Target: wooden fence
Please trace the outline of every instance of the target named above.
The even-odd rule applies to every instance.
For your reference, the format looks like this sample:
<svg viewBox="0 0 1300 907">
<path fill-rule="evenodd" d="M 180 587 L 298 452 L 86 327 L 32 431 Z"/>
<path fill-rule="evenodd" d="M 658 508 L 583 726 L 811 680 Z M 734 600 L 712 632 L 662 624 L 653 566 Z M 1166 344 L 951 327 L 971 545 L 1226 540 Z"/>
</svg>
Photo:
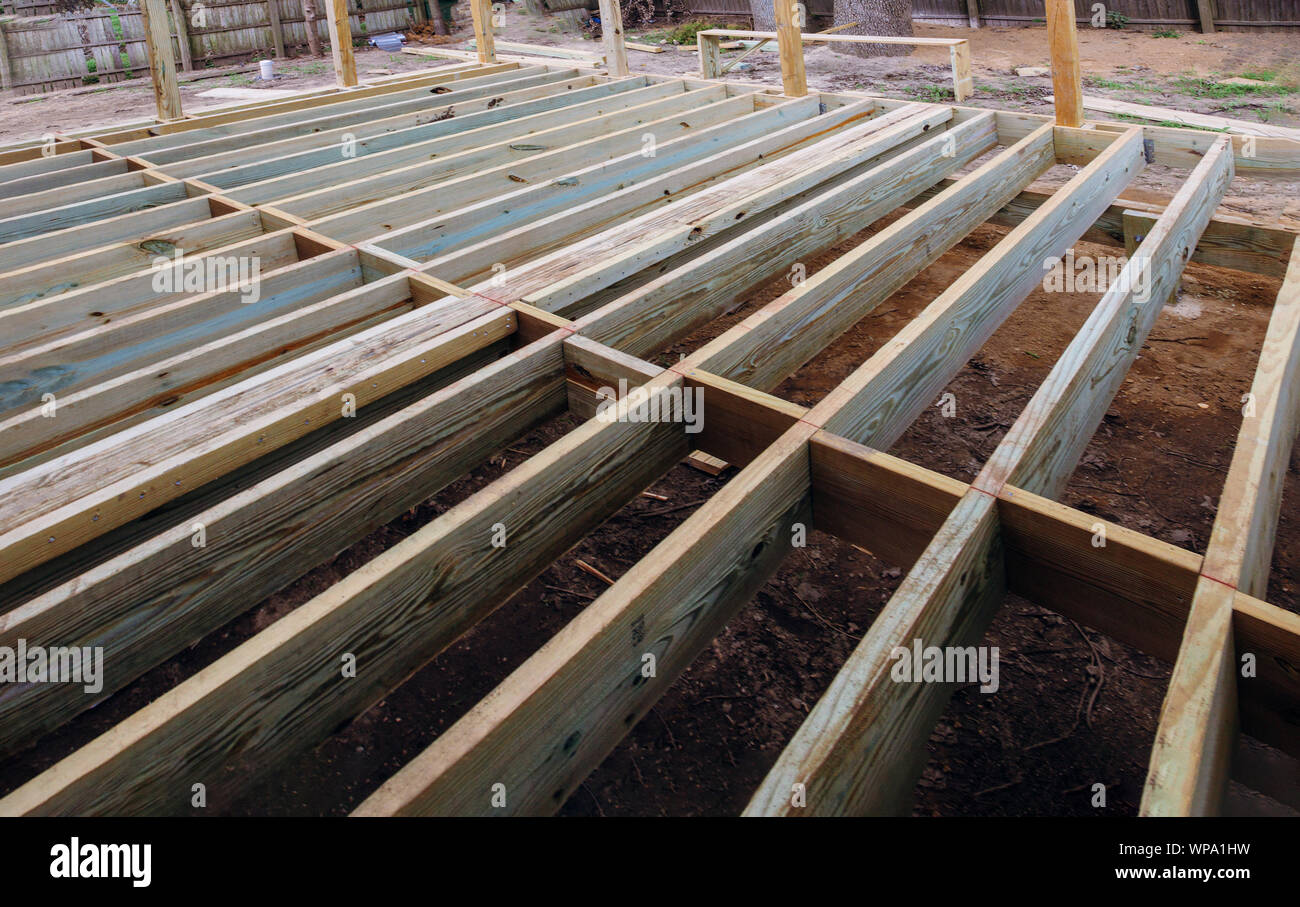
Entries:
<svg viewBox="0 0 1300 907">
<path fill-rule="evenodd" d="M 1213 0 L 1214 23 L 1217 30 L 1256 30 L 1260 28 L 1300 27 L 1300 4 L 1294 0 Z M 1195 30 L 1200 21 L 1197 0 L 1106 0 L 1105 6 L 1108 11 L 1127 17 L 1128 25 L 1146 27 L 1169 27 Z M 1040 0 L 978 0 L 979 13 L 984 24 L 991 26 L 1026 26 L 1044 22 L 1044 3 Z M 960 25 L 968 24 L 968 0 L 913 0 L 913 19 Z M 1082 24 L 1090 21 L 1095 0 L 1075 0 L 1077 20 Z"/>
<path fill-rule="evenodd" d="M 53 89 L 116 81 L 137 76 L 147 77 L 148 65 L 142 14 L 136 9 L 97 8 L 85 13 L 55 14 L 49 5 L 13 0 L 4 3 L 4 11 L 17 16 L 0 16 L 0 81 L 3 87 L 24 95 Z M 172 0 L 171 28 L 174 59 L 180 69 L 182 58 L 175 20 L 176 10 L 180 9 L 194 66 L 267 51 L 282 45 L 288 50 L 307 47 L 306 23 L 301 0 Z M 412 19 L 408 0 L 348 0 L 353 38 L 408 28 Z M 329 41 L 323 4 L 318 3 L 317 31 L 324 45 Z"/>
<path fill-rule="evenodd" d="M 1261 28 L 1300 27 L 1300 2 L 1296 0 L 1213 0 L 1215 28 L 1225 30 L 1255 30 Z M 1191 31 L 1200 23 L 1197 0 L 1105 0 L 1107 10 L 1126 16 L 1130 25 L 1142 27 L 1166 26 Z M 988 26 L 1028 26 L 1045 21 L 1044 0 L 977 0 L 981 18 Z M 968 0 L 913 0 L 913 20 L 960 26 L 968 25 Z M 751 14 L 751 0 L 686 0 L 691 12 L 698 15 L 745 17 Z M 830 18 L 833 13 L 833 0 L 803 0 L 811 19 Z M 1077 16 L 1081 24 L 1090 22 L 1094 0 L 1075 0 Z"/>
</svg>

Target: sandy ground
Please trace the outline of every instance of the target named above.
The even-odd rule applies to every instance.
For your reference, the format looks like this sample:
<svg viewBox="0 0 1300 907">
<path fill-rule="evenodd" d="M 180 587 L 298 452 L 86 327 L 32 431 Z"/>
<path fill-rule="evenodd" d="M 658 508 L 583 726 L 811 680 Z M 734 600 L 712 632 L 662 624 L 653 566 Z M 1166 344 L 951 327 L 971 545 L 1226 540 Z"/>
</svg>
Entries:
<svg viewBox="0 0 1300 907">
<path fill-rule="evenodd" d="M 0 93 L 0 145 L 31 140 L 52 132 L 69 132 L 151 118 L 156 113 L 151 84 L 147 76 L 106 86 L 66 90 L 37 95 L 16 96 L 11 92 Z M 184 81 L 189 74 L 182 74 L 181 90 L 182 108 L 187 114 L 249 101 L 200 97 L 201 93 L 217 88 L 235 88 L 253 91 L 265 89 L 298 91 L 329 86 L 336 84 L 330 59 L 328 55 L 321 59 L 301 56 L 276 64 L 276 77 L 269 83 L 258 80 L 256 71 L 244 72 L 246 64 L 216 67 L 191 74 L 205 77 L 192 82 Z M 440 63 L 410 55 L 388 53 L 374 48 L 356 49 L 358 76 L 363 79 L 373 73 L 379 75 L 425 69 Z"/>
</svg>

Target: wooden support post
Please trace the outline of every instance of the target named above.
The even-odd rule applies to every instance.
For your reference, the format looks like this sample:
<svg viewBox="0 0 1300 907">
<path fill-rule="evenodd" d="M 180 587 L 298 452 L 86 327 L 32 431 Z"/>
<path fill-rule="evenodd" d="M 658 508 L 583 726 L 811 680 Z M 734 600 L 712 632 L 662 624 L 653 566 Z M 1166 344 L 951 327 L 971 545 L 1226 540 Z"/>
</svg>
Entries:
<svg viewBox="0 0 1300 907">
<path fill-rule="evenodd" d="M 480 63 L 493 63 L 497 60 L 493 33 L 491 29 L 491 18 L 492 14 L 490 0 L 470 0 L 473 28 L 475 35 L 475 45 Z"/>
<path fill-rule="evenodd" d="M 979 6 L 979 0 L 966 0 L 966 4 L 969 18 L 969 27 L 973 29 L 979 29 L 981 26 L 981 18 Z"/>
<path fill-rule="evenodd" d="M 12 89 L 12 77 L 3 21 L 0 19 L 0 89 L 7 90 Z"/>
<path fill-rule="evenodd" d="M 624 77 L 628 75 L 629 69 L 619 0 L 599 0 L 599 10 L 606 65 L 611 76 Z"/>
<path fill-rule="evenodd" d="M 181 0 L 170 0 L 171 8 L 175 25 L 177 44 L 179 48 L 183 69 L 188 72 L 193 70 L 192 54 L 185 12 Z"/>
<path fill-rule="evenodd" d="M 971 70 L 971 61 L 970 46 L 968 41 L 963 41 L 950 47 L 950 56 L 953 79 L 955 101 L 961 103 L 973 94 L 973 78 Z"/>
<path fill-rule="evenodd" d="M 1058 125 L 1074 127 L 1082 126 L 1083 120 L 1082 84 L 1078 50 L 1074 3 L 1070 0 L 1047 0 L 1046 10 L 1051 56 L 1051 66 L 1055 99 L 1056 121 Z"/>
<path fill-rule="evenodd" d="M 358 82 L 352 44 L 347 0 L 327 0 L 326 5 L 327 16 L 334 67 L 339 84 L 343 87 L 357 86 Z"/>
<path fill-rule="evenodd" d="M 183 115 L 174 61 L 171 51 L 171 38 L 165 0 L 142 0 L 140 5 L 144 20 L 146 45 L 149 58 L 158 118 L 163 121 L 180 119 Z"/>
<path fill-rule="evenodd" d="M 800 15 L 795 0 L 774 0 L 775 4 L 776 25 L 783 85 L 785 95 L 792 97 L 801 97 L 807 95 L 807 86 L 802 43 Z"/>
<path fill-rule="evenodd" d="M 277 59 L 285 59 L 287 56 L 283 30 L 278 3 L 278 0 L 267 0 L 268 17 L 276 56 Z"/>
<path fill-rule="evenodd" d="M 723 71 L 721 67 L 721 38 L 697 32 L 697 44 L 700 63 L 700 73 L 702 78 L 707 79 L 719 78 Z"/>
<path fill-rule="evenodd" d="M 1208 34 L 1215 32 L 1214 19 L 1214 13 L 1213 0 L 1197 0 L 1198 11 L 1201 29 L 1202 33 Z"/>
</svg>

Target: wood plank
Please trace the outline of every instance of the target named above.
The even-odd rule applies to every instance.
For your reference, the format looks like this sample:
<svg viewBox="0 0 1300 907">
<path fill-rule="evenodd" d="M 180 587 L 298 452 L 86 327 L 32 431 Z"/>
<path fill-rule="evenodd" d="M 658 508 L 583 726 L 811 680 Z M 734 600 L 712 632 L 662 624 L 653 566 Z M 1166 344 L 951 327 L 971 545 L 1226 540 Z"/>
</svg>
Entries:
<svg viewBox="0 0 1300 907">
<path fill-rule="evenodd" d="M 459 815 L 544 814 L 554 812 L 645 713 L 776 568 L 791 546 L 793 524 L 809 520 L 808 426 L 797 425 L 724 487 L 450 729 L 363 802 L 353 815 Z M 491 807 L 492 783 L 505 784 L 505 809 Z M 654 659 L 654 677 L 643 676 L 647 655 Z"/>
<path fill-rule="evenodd" d="M 785 94 L 790 97 L 801 97 L 807 94 L 807 81 L 804 62 L 803 47 L 800 32 L 803 25 L 802 16 L 802 6 L 797 4 L 792 0 L 775 0 L 774 6 L 776 29 L 783 88 Z"/>
<path fill-rule="evenodd" d="M 109 695 L 317 564 L 429 497 L 536 424 L 563 411 L 565 396 L 560 333 L 521 349 L 342 438 L 297 458 L 289 457 L 253 485 L 236 486 L 185 518 L 163 515 L 136 545 L 9 610 L 0 621 L 0 639 L 58 639 L 102 646 L 113 669 L 97 697 L 69 685 L 7 685 L 0 695 L 0 751 L 13 751 Z M 204 526 L 206 546 L 192 545 L 194 524 Z"/>
<path fill-rule="evenodd" d="M 1056 123 L 1061 126 L 1080 127 L 1084 121 L 1082 94 L 1082 85 L 1074 7 L 1073 0 L 1046 0 L 1046 15 L 1050 49 Z"/>
<path fill-rule="evenodd" d="M 180 119 L 183 115 L 174 59 L 172 52 L 166 0 L 141 0 L 140 7 L 143 18 L 144 34 L 152 79 L 158 119 L 163 121 Z"/>
<path fill-rule="evenodd" d="M 1062 255 L 1145 165 L 1140 129 L 1128 132 L 1054 194 L 1052 198 L 1003 239 L 876 354 L 810 412 L 808 419 L 832 432 L 884 450 L 935 396 L 1042 278 L 1042 262 Z"/>
<path fill-rule="evenodd" d="M 243 185 L 230 191 L 232 197 L 247 204 L 274 202 L 280 207 L 312 217 L 330 213 L 344 206 L 310 206 L 311 198 L 335 195 L 346 198 L 350 206 L 376 201 L 381 195 L 408 192 L 468 174 L 481 174 L 495 167 L 510 165 L 515 176 L 520 164 L 551 153 L 551 160 L 572 146 L 575 153 L 597 148 L 596 139 L 607 141 L 638 126 L 651 131 L 670 119 L 697 113 L 713 104 L 728 104 L 730 109 L 742 109 L 745 101 L 726 100 L 722 87 L 685 93 L 670 85 L 667 92 L 655 86 L 526 118 L 532 122 L 516 120 L 422 141 L 369 155 L 341 158 L 303 170 Z"/>
<path fill-rule="evenodd" d="M 1295 389 L 1300 368 L 1300 244 L 1271 316 L 1234 454 L 1207 548 L 1200 579 L 1162 711 L 1142 803 L 1142 815 L 1214 815 L 1222 808 L 1238 724 L 1237 650 L 1234 644 L 1234 590 L 1257 596 L 1266 594 L 1285 475 L 1300 418 L 1300 393 Z M 1258 680 L 1242 678 L 1242 686 L 1254 685 Z"/>
<path fill-rule="evenodd" d="M 1225 794 L 1237 732 L 1237 662 L 1233 631 L 1233 589 L 1203 576 L 1198 584 L 1182 645 L 1165 697 L 1142 800 L 1141 815 L 1150 816 L 1214 815 L 1218 812 Z"/>
<path fill-rule="evenodd" d="M 772 388 L 941 256 L 1047 168 L 1053 161 L 1050 127 L 1043 127 L 972 172 L 944 193 L 910 212 L 693 354 L 689 361 L 697 367 L 761 388 Z M 933 143 L 947 140 L 941 135 L 923 148 L 933 155 Z M 968 122 L 957 130 L 974 128 Z"/>
<path fill-rule="evenodd" d="M 758 110 L 739 119 L 687 135 L 657 147 L 655 157 L 646 158 L 638 152 L 577 170 L 544 184 L 527 187 L 424 220 L 375 239 L 387 247 L 427 262 L 425 270 L 456 280 L 482 280 L 496 262 L 512 262 L 549 252 L 624 217 L 676 202 L 682 196 L 774 157 L 869 112 L 872 108 L 843 108 L 818 115 L 800 101 L 794 110 L 785 105 Z"/>
<path fill-rule="evenodd" d="M 0 801 L 0 814 L 180 813 L 189 809 L 189 785 L 203 777 L 210 793 L 222 789 L 222 766 L 236 760 L 264 773 L 284 757 L 327 735 L 341 721 L 362 711 L 480 620 L 598 524 L 686 454 L 686 435 L 677 423 L 627 421 L 625 401 L 612 420 L 592 419 L 452 509 L 77 752 Z M 660 400 L 681 383 L 675 375 L 650 381 L 651 399 Z M 351 679 L 339 669 L 339 654 L 354 654 L 359 670 Z M 492 545 L 496 525 L 505 526 L 505 545 Z"/>
<path fill-rule="evenodd" d="M 599 11 L 601 24 L 602 42 L 605 53 L 605 61 L 610 75 L 617 78 L 627 76 L 628 70 L 627 48 L 624 41 L 624 28 L 619 0 L 599 0 Z"/>
<path fill-rule="evenodd" d="M 686 261 L 578 319 L 577 331 L 628 352 L 642 356 L 683 336 L 726 311 L 753 288 L 788 271 L 795 264 L 862 230 L 943 174 L 952 172 L 990 147 L 994 139 L 990 120 L 973 121 L 888 157 L 883 162 L 825 190 L 809 194 L 806 201 Z M 733 373 L 708 357 L 724 347 L 730 360 L 748 361 L 747 353 L 759 341 L 750 334 L 754 324 L 748 320 L 690 356 L 686 364 L 767 390 L 777 383 L 740 370 Z M 860 149 L 865 160 L 899 139 L 893 129 Z M 856 296 L 853 305 L 840 305 L 829 318 L 851 324 L 858 305 Z M 829 341 L 824 333 L 806 332 L 803 342 L 810 351 Z M 866 267 L 859 258 L 842 272 L 849 276 Z M 821 282 L 807 300 L 823 298 L 816 293 L 829 284 Z M 826 169 L 809 170 L 808 175 L 829 175 Z M 801 284 L 793 293 L 818 280 L 816 276 Z M 1050 145 L 1044 144 L 1044 154 L 1050 159 Z M 773 305 L 762 310 L 771 314 Z"/>
<path fill-rule="evenodd" d="M 1084 109 L 1108 113 L 1134 116 L 1153 121 L 1178 123 L 1186 126 L 1244 135 L 1267 136 L 1296 140 L 1300 140 L 1300 130 L 1291 128 L 1178 110 L 1150 105 L 1127 102 L 1093 96 L 1083 95 L 1082 102 Z"/>
<path fill-rule="evenodd" d="M 851 161 L 858 158 L 854 144 L 873 132 L 891 130 L 902 139 L 930 129 L 947 119 L 947 111 L 908 107 L 872 119 L 857 127 L 830 135 L 822 142 L 797 150 L 766 165 L 696 193 L 683 200 L 627 222 L 619 231 L 607 231 L 540 259 L 530 269 L 526 280 L 507 279 L 505 286 L 495 288 L 501 298 L 521 298 L 538 307 L 564 314 L 565 308 L 627 276 L 733 225 L 738 221 L 778 202 L 796 186 L 806 187 L 818 183 L 818 173 L 810 168 L 813 160 L 820 166 L 831 166 L 831 154 Z"/>
<path fill-rule="evenodd" d="M 5 551 L 0 579 L 9 579 L 326 424 L 343 417 L 342 396 L 351 392 L 358 408 L 494 342 L 515 329 L 515 313 L 484 299 L 477 310 L 456 299 L 448 308 L 458 313 L 451 325 L 431 319 L 427 307 L 399 317 L 105 439 L 0 482 L 0 514 L 7 529 L 0 537 L 0 550 Z"/>
<path fill-rule="evenodd" d="M 352 87 L 358 84 L 349 17 L 348 0 L 325 0 L 330 45 L 334 71 L 339 85 L 343 87 Z"/>
</svg>

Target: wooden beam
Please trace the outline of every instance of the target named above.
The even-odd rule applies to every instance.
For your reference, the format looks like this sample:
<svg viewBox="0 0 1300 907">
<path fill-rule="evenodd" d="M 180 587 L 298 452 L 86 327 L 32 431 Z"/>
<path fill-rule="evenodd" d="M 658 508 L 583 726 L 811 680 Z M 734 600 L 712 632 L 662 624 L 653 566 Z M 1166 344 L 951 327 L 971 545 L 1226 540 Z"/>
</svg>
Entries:
<svg viewBox="0 0 1300 907">
<path fill-rule="evenodd" d="M 193 70 L 192 53 L 187 22 L 182 0 L 170 0 L 172 19 L 175 24 L 177 36 L 177 42 L 181 57 L 183 69 L 187 71 Z"/>
<path fill-rule="evenodd" d="M 785 94 L 790 97 L 801 97 L 807 95 L 807 83 L 803 52 L 803 43 L 800 38 L 800 32 L 805 23 L 801 21 L 803 5 L 794 0 L 773 0 L 783 88 Z"/>
<path fill-rule="evenodd" d="M 1216 815 L 1219 811 L 1226 791 L 1238 728 L 1236 675 L 1237 661 L 1233 630 L 1233 589 L 1202 575 L 1189 615 L 1180 653 L 1169 682 L 1152 751 L 1141 806 L 1142 816 Z"/>
<path fill-rule="evenodd" d="M 606 419 L 592 419 L 455 507 L 57 765 L 0 801 L 0 814 L 175 814 L 189 810 L 190 785 L 201 779 L 211 793 L 223 789 L 222 765 L 238 759 L 264 773 L 364 710 L 479 621 L 595 527 L 688 453 L 687 436 L 680 422 L 633 420 L 627 412 L 639 402 L 623 399 Z M 657 406 L 681 391 L 681 377 L 667 374 L 646 384 L 648 406 Z M 354 656 L 357 670 L 351 677 L 339 661 L 346 653 Z M 280 678 L 271 690 L 264 680 L 269 676 Z"/>
<path fill-rule="evenodd" d="M 1234 589 L 1257 597 L 1266 594 L 1284 479 L 1300 419 L 1300 245 L 1296 245 L 1289 272 L 1274 307 L 1250 393 L 1245 397 L 1244 417 L 1211 534 L 1193 604 L 1161 716 L 1142 803 L 1143 815 L 1202 815 L 1218 813 L 1224 798 L 1238 722 L 1237 688 L 1259 683 L 1259 670 L 1238 680 L 1238 654 L 1260 655 L 1234 643 Z"/>
<path fill-rule="evenodd" d="M 276 58 L 282 60 L 287 59 L 283 28 L 280 15 L 279 0 L 266 0 L 268 12 L 268 17 Z"/>
<path fill-rule="evenodd" d="M 636 355 L 647 355 L 727 311 L 754 285 L 789 276 L 791 267 L 857 232 L 928 180 L 964 165 L 991 139 L 979 121 L 971 121 L 925 142 L 844 184 L 819 193 L 780 216 L 706 252 L 579 319 L 576 330 Z M 856 320 L 852 313 L 865 313 L 880 297 L 877 286 L 888 282 L 879 276 L 893 265 L 900 274 L 910 269 L 880 250 L 890 248 L 877 242 L 872 248 L 881 254 L 863 253 L 833 278 L 818 274 L 687 358 L 682 367 L 701 368 L 759 388 L 773 387 L 788 372 Z M 926 240 L 937 247 L 960 240 L 958 227 L 942 222 Z M 771 351 L 767 341 L 778 334 L 797 347 L 790 356 L 765 357 Z M 850 297 L 844 287 L 856 287 L 860 294 Z"/>
<path fill-rule="evenodd" d="M 1266 595 L 1285 474 L 1300 420 L 1300 242 L 1292 253 L 1289 271 L 1276 299 L 1249 394 L 1242 400 L 1243 417 L 1227 479 L 1220 499 L 1206 554 L 1204 574 L 1260 599 Z"/>
<path fill-rule="evenodd" d="M 1209 34 L 1215 32 L 1215 25 L 1214 20 L 1215 16 L 1214 5 L 1214 0 L 1197 0 L 1197 8 L 1201 32 L 1205 34 Z"/>
<path fill-rule="evenodd" d="M 1073 127 L 1082 126 L 1084 119 L 1082 97 L 1082 86 L 1075 16 L 1075 6 L 1073 0 L 1046 0 L 1046 15 L 1050 49 L 1056 120 L 1058 125 Z"/>
<path fill-rule="evenodd" d="M 719 76 L 729 71 L 749 57 L 764 48 L 775 39 L 771 38 L 762 38 L 742 53 L 734 57 L 717 72 Z M 860 23 L 856 22 L 846 23 L 829 28 L 813 34 L 825 35 L 836 33 L 855 27 Z M 714 47 L 721 47 L 717 43 Z"/>
<path fill-rule="evenodd" d="M 554 812 L 761 585 L 790 549 L 796 523 L 808 526 L 808 439 L 813 429 L 799 423 L 756 459 L 472 710 L 363 803 L 354 815 L 446 815 L 545 814 Z M 491 793 L 493 783 L 505 784 L 505 808 L 493 809 Z"/>
<path fill-rule="evenodd" d="M 759 388 L 772 388 L 951 248 L 994 211 L 1053 164 L 1051 127 L 1046 126 L 1001 153 L 939 195 L 909 213 L 697 351 L 688 361 L 694 366 Z M 968 122 L 916 149 L 928 154 L 972 125 Z"/>
<path fill-rule="evenodd" d="M 491 25 L 492 13 L 490 0 L 470 0 L 470 5 L 476 52 L 477 58 L 480 63 L 493 63 L 497 62 L 495 43 Z"/>
<path fill-rule="evenodd" d="M 353 394 L 357 408 L 494 342 L 516 329 L 514 312 L 487 301 L 477 310 L 458 300 L 453 304 L 467 319 L 456 318 L 455 327 L 439 320 L 428 323 L 428 310 L 418 310 L 291 361 L 263 375 L 228 387 L 195 403 L 81 448 L 70 458 L 100 463 L 86 473 L 46 463 L 1 482 L 0 510 L 5 511 L 0 546 L 5 551 L 0 578 L 7 579 L 95 537 L 344 415 L 341 395 Z M 266 415 L 252 423 L 216 414 L 242 412 L 250 405 Z M 36 475 L 57 473 L 62 477 L 34 497 Z M 49 507 L 55 499 L 70 505 L 59 510 Z M 414 331 L 413 321 L 429 327 Z"/>
<path fill-rule="evenodd" d="M 8 685 L 0 694 L 0 752 L 13 752 L 104 698 L 242 612 L 250 601 L 259 600 L 299 576 L 308 564 L 327 560 L 360 536 L 415 506 L 542 420 L 562 413 L 566 402 L 560 332 L 545 342 L 528 346 L 494 361 L 466 360 L 479 369 L 453 387 L 434 390 L 373 419 L 368 408 L 357 411 L 365 426 L 355 432 L 325 431 L 325 442 L 290 449 L 254 474 L 257 480 L 238 493 L 214 493 L 206 504 L 177 523 L 175 517 L 146 518 L 135 544 L 75 579 L 60 582 L 9 612 L 0 639 L 76 639 L 102 646 L 114 666 L 100 694 L 88 697 L 80 687 L 58 684 Z M 236 561 L 244 566 L 217 585 L 207 579 Z M 204 547 L 192 545 L 194 525 L 204 526 Z M 458 364 L 447 371 L 445 385 L 463 370 Z"/>
<path fill-rule="evenodd" d="M 168 24 L 166 0 L 141 0 L 140 6 L 143 17 L 146 45 L 148 52 L 158 119 L 165 121 L 181 119 L 183 115 L 174 59 L 172 55 L 170 30 Z"/>
<path fill-rule="evenodd" d="M 896 652 L 917 646 L 971 646 L 978 643 L 1008 589 L 998 499 L 1013 476 L 1029 491 L 1051 493 L 1066 481 L 1159 312 L 1159 305 L 1178 278 L 1196 238 L 1231 180 L 1232 155 L 1225 140 L 1192 176 L 1115 285 L 1106 294 L 972 484 L 959 501 L 751 800 L 746 814 L 880 814 L 905 810 L 925 759 L 925 744 L 954 687 L 953 683 L 898 683 L 892 673 Z M 902 427 L 896 427 L 877 441 L 879 447 L 889 444 Z M 806 417 L 816 423 L 817 411 L 832 401 L 830 395 Z M 1136 278 L 1149 270 L 1151 287 Z"/>
<path fill-rule="evenodd" d="M 334 71 L 339 85 L 346 88 L 356 86 L 358 82 L 349 17 L 348 0 L 325 0 L 325 3 Z"/>
<path fill-rule="evenodd" d="M 605 61 L 610 75 L 617 78 L 625 77 L 628 73 L 627 47 L 624 42 L 623 24 L 619 0 L 599 0 L 599 11 L 601 23 L 602 41 L 605 53 Z"/>
<path fill-rule="evenodd" d="M 893 340 L 832 392 L 810 413 L 809 420 L 835 433 L 880 449 L 889 447 L 881 438 L 895 438 L 936 395 L 1043 277 L 1042 262 L 1062 255 L 1145 165 L 1141 131 L 1133 128 L 1054 194 L 1050 200 L 1011 232 L 913 320 Z M 923 369 L 918 358 L 931 353 L 942 354 L 943 363 L 930 362 Z M 1035 267 L 1025 267 L 1024 262 L 1041 263 Z"/>
</svg>

